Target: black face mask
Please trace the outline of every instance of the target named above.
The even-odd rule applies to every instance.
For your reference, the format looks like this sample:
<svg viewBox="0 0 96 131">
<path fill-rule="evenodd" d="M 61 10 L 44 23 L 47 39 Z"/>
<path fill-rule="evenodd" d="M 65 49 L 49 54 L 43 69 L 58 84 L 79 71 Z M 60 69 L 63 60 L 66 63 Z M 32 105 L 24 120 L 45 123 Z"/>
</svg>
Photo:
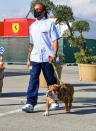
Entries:
<svg viewBox="0 0 96 131">
<path fill-rule="evenodd" d="M 39 12 L 35 10 L 34 11 L 34 17 L 37 18 L 41 16 L 42 15 L 42 11 L 40 12 Z"/>
</svg>

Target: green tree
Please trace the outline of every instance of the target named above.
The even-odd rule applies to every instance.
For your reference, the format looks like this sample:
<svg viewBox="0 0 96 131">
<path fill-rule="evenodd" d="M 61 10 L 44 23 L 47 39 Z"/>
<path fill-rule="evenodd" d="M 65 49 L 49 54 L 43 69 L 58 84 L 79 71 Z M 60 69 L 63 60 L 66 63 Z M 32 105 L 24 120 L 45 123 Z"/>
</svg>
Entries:
<svg viewBox="0 0 96 131">
<path fill-rule="evenodd" d="M 75 21 L 72 10 L 72 8 L 68 6 L 64 5 L 57 5 L 55 8 L 54 12 L 54 16 L 57 18 L 56 23 L 56 24 L 60 23 L 58 24 L 62 23 L 66 23 L 66 24 L 68 27 L 68 33 L 67 33 L 68 35 L 70 44 L 74 46 L 78 46 L 80 48 L 80 52 L 78 52 L 75 54 L 76 62 L 79 63 L 89 63 L 96 62 L 96 56 L 91 56 L 92 49 L 91 51 L 91 49 L 87 49 L 86 44 L 87 44 L 86 41 L 83 36 L 82 32 L 85 31 L 89 31 L 90 27 L 88 22 L 84 20 L 81 20 Z M 74 33 L 75 31 L 79 32 L 79 36 L 75 36 Z M 69 23 L 70 22 L 72 22 L 73 23 L 71 27 Z"/>
<path fill-rule="evenodd" d="M 69 38 L 71 36 L 72 38 L 73 35 L 72 30 L 69 23 L 70 22 L 74 21 L 74 16 L 73 15 L 72 8 L 67 6 L 68 5 L 58 5 L 54 7 L 53 15 L 54 13 L 54 15 L 57 19 L 56 20 L 56 24 L 58 24 L 62 23 L 60 24 L 64 23 L 68 26 L 69 34 Z"/>
<path fill-rule="evenodd" d="M 70 34 L 69 30 L 67 29 L 64 31 L 62 36 L 64 37 L 68 37 Z"/>
<path fill-rule="evenodd" d="M 82 31 L 89 31 L 90 30 L 89 23 L 86 21 L 82 20 L 79 20 L 75 21 L 72 25 L 72 30 L 74 31 L 78 31 L 81 35 Z"/>
<path fill-rule="evenodd" d="M 33 0 L 31 3 L 29 12 L 28 13 L 26 16 L 27 18 L 30 12 L 33 14 L 34 6 L 39 3 L 41 3 L 45 5 L 48 13 L 49 15 L 52 11 L 53 13 L 54 6 L 55 6 L 53 2 L 49 0 Z"/>
<path fill-rule="evenodd" d="M 67 25 L 67 23 L 74 20 L 72 9 L 72 8 L 65 5 L 58 5 L 54 7 L 54 9 L 53 13 L 56 18 L 57 18 L 56 23 L 56 24 L 60 23 L 64 23 L 64 21 Z"/>
</svg>

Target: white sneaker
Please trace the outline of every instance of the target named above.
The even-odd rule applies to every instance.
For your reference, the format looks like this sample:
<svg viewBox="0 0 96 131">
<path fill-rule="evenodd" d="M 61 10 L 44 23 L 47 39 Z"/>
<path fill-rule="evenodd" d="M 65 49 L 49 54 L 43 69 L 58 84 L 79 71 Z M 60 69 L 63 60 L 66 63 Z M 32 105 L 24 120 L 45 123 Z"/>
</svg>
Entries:
<svg viewBox="0 0 96 131">
<path fill-rule="evenodd" d="M 55 110 L 59 109 L 59 104 L 55 103 L 51 104 L 51 105 L 50 109 Z"/>
<path fill-rule="evenodd" d="M 29 104 L 26 104 L 23 108 L 22 106 L 22 111 L 24 111 L 28 113 L 30 113 L 34 112 L 34 108 L 33 105 Z"/>
</svg>

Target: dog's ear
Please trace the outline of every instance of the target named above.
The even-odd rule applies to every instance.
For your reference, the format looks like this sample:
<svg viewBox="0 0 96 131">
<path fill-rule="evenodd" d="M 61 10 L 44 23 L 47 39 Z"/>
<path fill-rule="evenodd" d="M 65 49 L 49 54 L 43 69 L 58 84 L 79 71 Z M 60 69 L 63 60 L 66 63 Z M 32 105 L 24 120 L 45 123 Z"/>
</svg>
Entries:
<svg viewBox="0 0 96 131">
<path fill-rule="evenodd" d="M 55 86 L 56 85 L 51 85 L 49 86 L 48 87 L 49 90 L 54 90 Z"/>
<path fill-rule="evenodd" d="M 56 85 L 56 88 L 58 91 L 61 86 L 60 85 Z"/>
<path fill-rule="evenodd" d="M 59 91 L 60 85 L 55 85 L 55 89 L 58 91 Z"/>
<path fill-rule="evenodd" d="M 48 88 L 49 91 L 51 89 L 51 85 L 49 85 Z"/>
</svg>

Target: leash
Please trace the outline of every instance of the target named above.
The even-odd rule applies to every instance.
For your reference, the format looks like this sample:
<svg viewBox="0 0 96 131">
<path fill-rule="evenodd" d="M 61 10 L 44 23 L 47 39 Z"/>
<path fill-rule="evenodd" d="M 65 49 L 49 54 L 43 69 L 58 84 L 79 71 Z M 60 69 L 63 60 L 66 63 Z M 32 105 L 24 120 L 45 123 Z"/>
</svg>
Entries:
<svg viewBox="0 0 96 131">
<path fill-rule="evenodd" d="M 54 69 L 57 79 L 60 83 L 60 84 L 64 84 L 60 79 L 58 75 L 56 67 L 54 63 L 52 63 L 52 65 Z"/>
<path fill-rule="evenodd" d="M 55 64 L 56 63 L 51 62 L 53 63 L 51 63 L 54 69 L 57 79 L 60 83 L 60 84 L 64 84 L 60 79 L 58 74 L 57 71 Z M 50 58 L 51 60 L 52 56 L 48 56 L 49 60 L 49 64 L 50 62 Z"/>
</svg>

